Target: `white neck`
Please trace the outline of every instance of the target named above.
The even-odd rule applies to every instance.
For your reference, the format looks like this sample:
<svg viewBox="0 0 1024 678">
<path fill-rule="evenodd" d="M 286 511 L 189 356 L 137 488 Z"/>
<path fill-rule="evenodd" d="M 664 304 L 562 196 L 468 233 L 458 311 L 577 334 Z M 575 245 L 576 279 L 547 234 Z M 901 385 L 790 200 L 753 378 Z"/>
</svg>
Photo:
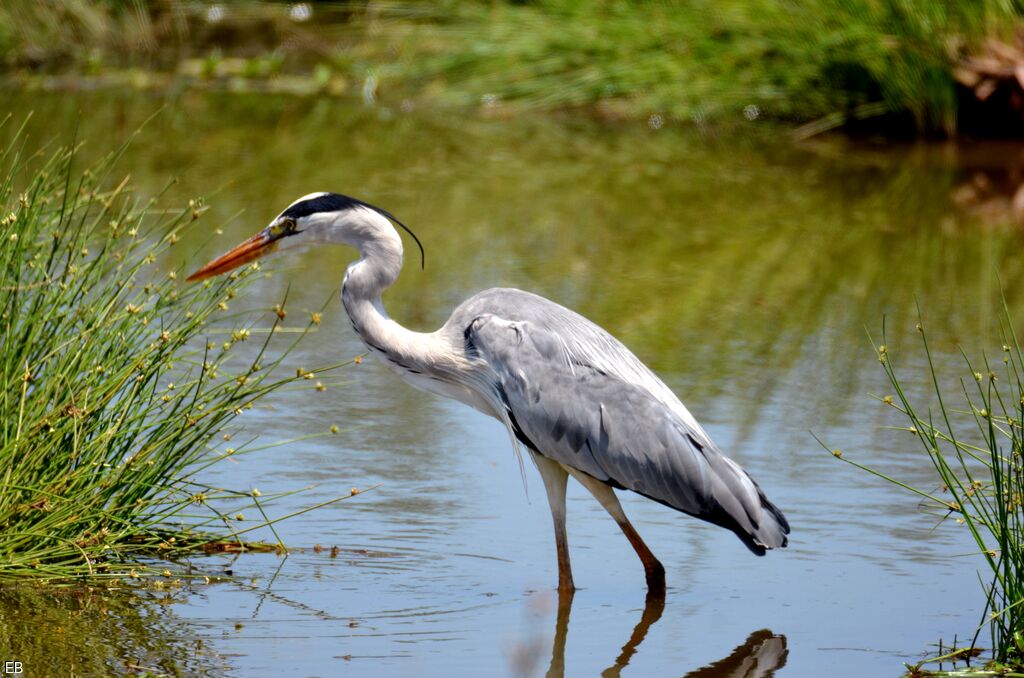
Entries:
<svg viewBox="0 0 1024 678">
<path fill-rule="evenodd" d="M 388 221 L 385 227 L 354 242 L 362 257 L 348 267 L 341 291 L 342 301 L 354 329 L 367 346 L 394 371 L 412 386 L 463 402 L 504 422 L 501 404 L 491 397 L 483 376 L 477 374 L 465 357 L 461 341 L 461 331 L 454 337 L 446 333 L 444 327 L 433 333 L 414 332 L 393 321 L 384 309 L 381 294 L 396 281 L 402 262 L 402 240 Z M 465 382 L 474 380 L 481 382 L 474 388 Z"/>
<path fill-rule="evenodd" d="M 358 244 L 361 258 L 348 267 L 342 287 L 342 301 L 355 331 L 371 350 L 401 373 L 401 368 L 419 373 L 436 364 L 438 359 L 448 354 L 436 333 L 423 333 L 411 331 L 391 319 L 384 308 L 381 296 L 396 280 L 402 265 L 402 243 L 397 233 L 388 223 L 388 228 L 372 237 L 363 238 Z"/>
</svg>

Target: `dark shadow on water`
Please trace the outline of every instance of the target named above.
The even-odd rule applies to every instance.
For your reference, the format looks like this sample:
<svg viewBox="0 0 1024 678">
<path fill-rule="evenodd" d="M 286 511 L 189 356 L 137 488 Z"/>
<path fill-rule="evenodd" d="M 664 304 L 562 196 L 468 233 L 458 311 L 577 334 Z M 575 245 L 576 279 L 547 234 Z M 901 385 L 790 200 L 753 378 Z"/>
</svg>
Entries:
<svg viewBox="0 0 1024 678">
<path fill-rule="evenodd" d="M 665 605 L 665 595 L 655 595 L 648 593 L 645 603 L 645 607 L 640 620 L 612 666 L 604 670 L 601 675 L 605 678 L 619 677 L 621 671 L 629 662 L 646 636 L 651 626 L 661 618 Z"/>
<path fill-rule="evenodd" d="M 684 674 L 687 678 L 769 678 L 785 666 L 788 656 L 787 638 L 765 628 L 752 633 L 726 657 Z M 640 618 L 612 665 L 600 673 L 603 678 L 617 678 L 637 652 L 652 626 L 661 619 L 665 606 L 665 596 L 648 595 Z M 573 598 L 573 594 L 561 594 L 559 598 L 551 660 L 546 674 L 546 678 L 560 678 L 565 675 L 565 653 Z"/>
<path fill-rule="evenodd" d="M 554 639 L 553 640 L 551 661 L 546 676 L 550 678 L 556 678 L 564 675 L 565 667 L 565 649 L 573 597 L 572 593 L 567 594 L 560 592 L 558 600 L 558 607 Z"/>
<path fill-rule="evenodd" d="M 788 657 L 787 641 L 785 635 L 775 634 L 766 628 L 751 633 L 743 644 L 739 646 L 727 657 L 685 674 L 686 678 L 767 678 L 775 675 L 776 671 L 784 667 Z"/>
</svg>

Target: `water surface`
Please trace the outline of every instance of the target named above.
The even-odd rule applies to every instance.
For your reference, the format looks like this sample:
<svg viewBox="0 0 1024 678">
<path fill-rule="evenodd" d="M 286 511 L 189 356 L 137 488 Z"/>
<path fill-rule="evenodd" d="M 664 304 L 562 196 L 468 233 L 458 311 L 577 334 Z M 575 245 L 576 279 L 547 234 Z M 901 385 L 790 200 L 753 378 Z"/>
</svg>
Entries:
<svg viewBox="0 0 1024 678">
<path fill-rule="evenodd" d="M 317 488 L 278 503 L 278 514 L 359 488 L 377 489 L 279 525 L 291 555 L 247 555 L 233 560 L 203 559 L 197 566 L 232 569 L 236 582 L 195 587 L 169 598 L 143 595 L 108 603 L 110 624 L 75 624 L 82 614 L 64 598 L 0 599 L 0 625 L 35 630 L 67 648 L 62 659 L 88 673 L 146 664 L 168 672 L 246 675 L 526 674 L 729 675 L 756 665 L 763 675 L 894 675 L 940 640 L 971 635 L 981 614 L 979 588 L 967 533 L 918 511 L 915 499 L 839 462 L 815 443 L 809 429 L 846 453 L 929 489 L 935 485 L 911 435 L 883 429 L 900 421 L 866 394 L 886 392 L 865 328 L 877 334 L 886 316 L 889 344 L 921 401 L 928 399 L 914 325 L 918 299 L 950 384 L 962 373 L 956 345 L 998 351 L 997 317 L 1000 279 L 1013 309 L 1020 309 L 1021 237 L 1012 202 L 1022 163 L 1021 147 L 877 145 L 834 140 L 799 146 L 767 128 L 719 135 L 705 130 L 600 125 L 571 119 L 457 119 L 316 101 L 188 93 L 163 101 L 131 94 L 35 94 L 12 95 L 9 110 L 35 112 L 29 128 L 36 143 L 79 125 L 88 153 L 105 152 L 163 103 L 168 107 L 143 130 L 119 166 L 144 194 L 178 178 L 161 202 L 169 206 L 203 196 L 211 208 L 173 266 L 199 264 L 260 228 L 296 197 L 319 189 L 348 193 L 386 207 L 414 229 L 428 251 L 425 271 L 406 242 L 408 267 L 385 301 L 393 317 L 415 329 L 436 328 L 459 300 L 483 288 L 504 284 L 538 292 L 580 311 L 616 334 L 671 385 L 722 448 L 750 471 L 794 526 L 789 549 L 756 559 L 732 535 L 636 496 L 621 495 L 626 511 L 668 571 L 665 609 L 645 604 L 643 570 L 616 526 L 579 486 L 569 486 L 569 533 L 578 592 L 570 610 L 557 609 L 554 546 L 543 486 L 527 464 L 525 486 L 503 427 L 463 406 L 412 390 L 372 360 L 346 369 L 321 394 L 312 387 L 277 394 L 246 416 L 248 431 L 279 440 L 338 424 L 342 433 L 239 458 L 216 471 L 212 481 L 279 492 L 319 482 Z M 290 285 L 291 320 L 327 304 L 322 325 L 290 360 L 291 368 L 342 360 L 362 353 L 337 300 L 337 288 L 352 251 L 328 249 L 275 261 L 249 303 L 270 308 Z M 5 650 L 42 663 L 42 651 L 13 643 Z M 104 654 L 86 652 L 114 634 L 124 639 Z"/>
</svg>

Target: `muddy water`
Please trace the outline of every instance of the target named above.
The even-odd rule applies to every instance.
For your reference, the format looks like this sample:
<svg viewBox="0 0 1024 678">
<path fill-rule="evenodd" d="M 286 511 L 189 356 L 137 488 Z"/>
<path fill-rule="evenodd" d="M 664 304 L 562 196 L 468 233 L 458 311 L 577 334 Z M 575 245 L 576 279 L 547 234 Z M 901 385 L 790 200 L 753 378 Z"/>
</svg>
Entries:
<svg viewBox="0 0 1024 678">
<path fill-rule="evenodd" d="M 376 489 L 279 525 L 292 554 L 201 559 L 196 567 L 233 571 L 235 582 L 191 588 L 174 596 L 12 595 L 0 599 L 7 648 L 32 676 L 71 666 L 80 675 L 129 670 L 244 675 L 558 674 L 859 676 L 899 674 L 902 663 L 975 630 L 981 610 L 973 549 L 964 531 L 920 512 L 914 498 L 836 460 L 814 442 L 809 430 L 853 456 L 930 490 L 935 484 L 911 436 L 883 428 L 901 422 L 867 394 L 887 392 L 864 328 L 878 335 L 885 315 L 889 344 L 921 401 L 928 401 L 914 327 L 919 299 L 943 370 L 953 384 L 962 371 L 957 345 L 997 351 L 998 276 L 1014 309 L 1021 308 L 1020 227 L 1014 205 L 1022 154 L 1016 146 L 901 146 L 829 141 L 799 146 L 761 127 L 719 132 L 553 120 L 456 119 L 320 102 L 210 95 L 158 99 L 109 93 L 84 95 L 18 94 L 7 103 L 13 111 L 36 111 L 29 130 L 37 142 L 79 127 L 87 152 L 100 152 L 122 139 L 162 103 L 168 107 L 140 133 L 121 164 L 142 191 L 154 192 L 175 176 L 166 205 L 205 195 L 210 208 L 182 255 L 198 262 L 248 236 L 298 196 L 321 189 L 346 192 L 383 206 L 413 228 L 428 251 L 425 271 L 410 265 L 385 300 L 393 317 L 416 329 L 433 329 L 459 300 L 482 288 L 503 284 L 536 291 L 581 311 L 616 334 L 671 385 L 725 451 L 745 466 L 791 520 L 790 548 L 756 559 L 731 535 L 633 495 L 621 496 L 627 513 L 668 570 L 666 603 L 645 604 L 643 570 L 615 525 L 579 486 L 570 487 L 568 526 L 578 592 L 571 607 L 557 605 L 554 548 L 543 487 L 529 464 L 523 479 L 503 428 L 463 406 L 413 391 L 372 360 L 344 369 L 320 393 L 311 386 L 279 394 L 247 415 L 247 431 L 275 441 L 337 425 L 342 433 L 246 456 L 215 471 L 214 481 L 271 492 L 317 486 L 276 504 L 277 515 L 363 487 Z M 292 318 L 325 306 L 324 322 L 289 363 L 299 368 L 361 354 L 335 295 L 351 252 L 337 248 L 277 260 L 251 302 L 271 306 L 290 284 Z"/>
</svg>

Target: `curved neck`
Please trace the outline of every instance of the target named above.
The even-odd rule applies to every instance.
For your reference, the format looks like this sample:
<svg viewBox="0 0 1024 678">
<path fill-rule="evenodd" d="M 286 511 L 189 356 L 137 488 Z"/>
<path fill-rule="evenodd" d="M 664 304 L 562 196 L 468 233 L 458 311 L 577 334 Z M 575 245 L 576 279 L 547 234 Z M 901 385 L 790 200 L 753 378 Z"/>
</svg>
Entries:
<svg viewBox="0 0 1024 678">
<path fill-rule="evenodd" d="M 341 291 L 342 301 L 355 331 L 367 346 L 406 381 L 415 387 L 459 400 L 489 415 L 504 420 L 500 403 L 487 397 L 490 392 L 484 377 L 475 374 L 461 351 L 461 330 L 455 338 L 446 332 L 447 325 L 433 333 L 422 333 L 409 330 L 390 318 L 383 307 L 381 295 L 396 280 L 402 264 L 401 240 L 393 230 L 378 237 L 367 238 L 357 244 L 362 257 L 348 267 Z"/>
<path fill-rule="evenodd" d="M 372 238 L 359 244 L 361 258 L 348 267 L 341 291 L 342 301 L 354 329 L 360 337 L 374 352 L 397 366 L 417 371 L 430 360 L 434 342 L 434 335 L 411 331 L 390 318 L 384 308 L 381 297 L 384 291 L 394 283 L 402 266 L 402 251 L 401 242 L 396 233 L 393 238 Z"/>
</svg>

